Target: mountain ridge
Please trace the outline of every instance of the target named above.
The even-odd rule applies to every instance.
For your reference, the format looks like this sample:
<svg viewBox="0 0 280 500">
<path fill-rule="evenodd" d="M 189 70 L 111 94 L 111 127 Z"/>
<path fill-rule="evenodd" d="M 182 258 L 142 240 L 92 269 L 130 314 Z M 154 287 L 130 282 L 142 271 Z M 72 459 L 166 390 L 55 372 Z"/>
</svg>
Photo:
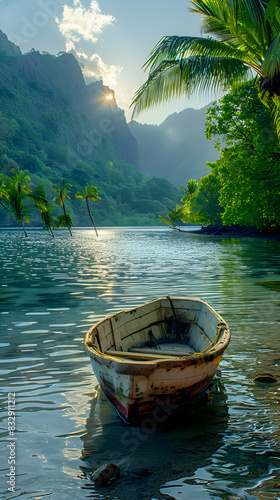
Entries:
<svg viewBox="0 0 280 500">
<path fill-rule="evenodd" d="M 11 168 L 23 169 L 32 179 L 33 184 L 44 183 L 47 189 L 48 198 L 53 199 L 52 184 L 71 183 L 70 193 L 71 199 L 66 203 L 75 225 L 88 225 L 88 220 L 80 200 L 75 199 L 75 192 L 82 191 L 87 183 L 98 187 L 101 201 L 93 204 L 92 212 L 97 225 L 150 225 L 158 224 L 158 215 L 164 213 L 167 205 L 176 203 L 179 197 L 177 189 L 164 179 L 144 175 L 140 170 L 137 142 L 126 123 L 124 112 L 117 105 L 113 91 L 99 81 L 86 85 L 78 62 L 72 54 L 61 53 L 57 56 L 33 50 L 24 55 L 0 30 L 0 163 L 1 173 L 11 177 Z M 0 209 L 1 225 L 11 224 L 11 219 L 6 212 Z"/>
<path fill-rule="evenodd" d="M 128 125 L 138 144 L 140 162 L 140 166 L 143 172 L 150 175 L 158 175 L 160 170 L 162 175 L 176 186 L 183 184 L 191 178 L 198 179 L 210 173 L 205 161 L 216 161 L 219 157 L 219 153 L 214 148 L 213 142 L 206 139 L 205 132 L 206 111 L 210 105 L 208 105 L 198 110 L 193 108 L 186 108 L 180 112 L 176 112 L 170 115 L 159 125 L 153 125 L 141 124 L 135 121 L 128 122 Z"/>
</svg>

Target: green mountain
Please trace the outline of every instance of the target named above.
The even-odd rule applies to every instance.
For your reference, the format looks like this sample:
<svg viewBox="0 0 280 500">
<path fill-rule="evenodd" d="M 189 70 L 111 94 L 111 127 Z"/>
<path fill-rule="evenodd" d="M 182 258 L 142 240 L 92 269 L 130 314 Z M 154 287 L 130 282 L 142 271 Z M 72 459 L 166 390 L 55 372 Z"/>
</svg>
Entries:
<svg viewBox="0 0 280 500">
<path fill-rule="evenodd" d="M 219 157 L 219 153 L 214 147 L 212 142 L 206 139 L 205 135 L 206 107 L 199 110 L 188 108 L 180 112 L 169 115 L 161 125 L 153 125 L 141 124 L 133 121 L 128 124 L 131 131 L 137 141 L 139 150 L 140 164 L 142 171 L 147 174 L 156 176 L 160 175 L 166 178 L 176 186 L 185 185 L 185 182 L 192 178 L 198 180 L 202 177 L 210 173 L 209 169 L 206 165 L 206 161 L 215 162 Z"/>
<path fill-rule="evenodd" d="M 67 211 L 71 213 L 75 225 L 90 225 L 83 200 L 75 199 L 75 193 L 82 190 L 87 183 L 98 187 L 101 201 L 92 203 L 92 213 L 97 225 L 141 225 L 158 223 L 158 215 L 166 213 L 166 205 L 174 205 L 179 199 L 178 190 L 165 179 L 142 174 L 140 165 L 137 143 L 126 122 L 124 113 L 116 104 L 114 92 L 100 82 L 85 84 L 81 69 L 73 55 L 64 53 L 55 56 L 33 50 L 23 55 L 18 47 L 9 41 L 4 33 L 0 31 L 0 169 L 3 174 L 10 176 L 12 167 L 23 169 L 35 185 L 42 182 L 46 185 L 49 199 L 54 197 L 51 186 L 60 182 L 72 184 L 71 201 L 66 202 Z M 0 225 L 10 224 L 11 220 L 2 208 L 0 214 Z"/>
</svg>

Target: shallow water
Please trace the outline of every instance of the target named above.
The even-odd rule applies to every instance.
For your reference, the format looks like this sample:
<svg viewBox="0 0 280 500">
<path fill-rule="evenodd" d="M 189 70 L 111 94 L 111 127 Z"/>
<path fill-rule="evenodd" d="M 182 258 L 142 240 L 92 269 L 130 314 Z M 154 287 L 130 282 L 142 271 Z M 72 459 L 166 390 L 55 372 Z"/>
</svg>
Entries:
<svg viewBox="0 0 280 500">
<path fill-rule="evenodd" d="M 280 244 L 274 241 L 217 237 L 177 233 L 161 228 L 109 228 L 100 230 L 98 239 L 92 230 L 75 230 L 71 239 L 63 230 L 53 239 L 40 231 L 30 231 L 29 238 L 14 230 L 0 232 L 1 256 L 0 286 L 1 362 L 1 500 L 14 498 L 67 500 L 96 499 L 135 500 L 186 499 L 197 500 L 220 499 L 227 500 L 280 499 L 280 414 L 280 294 Z M 126 426 L 107 402 L 98 396 L 97 383 L 83 349 L 83 339 L 88 327 L 109 313 L 136 306 L 164 295 L 201 297 L 211 304 L 231 326 L 232 338 L 216 376 L 207 393 L 187 407 L 156 424 L 150 422 L 137 428 Z M 82 479 L 83 474 L 108 462 L 119 464 L 121 478 L 106 489 L 94 489 L 88 480 Z M 14 455 L 10 445 L 15 436 L 16 492 L 9 491 L 8 475 Z M 253 378 L 263 371 L 279 378 L 275 384 L 255 384 Z M 13 411 L 11 393 L 15 393 L 16 421 L 16 435 L 11 436 L 13 420 L 8 421 L 8 410 Z"/>
</svg>

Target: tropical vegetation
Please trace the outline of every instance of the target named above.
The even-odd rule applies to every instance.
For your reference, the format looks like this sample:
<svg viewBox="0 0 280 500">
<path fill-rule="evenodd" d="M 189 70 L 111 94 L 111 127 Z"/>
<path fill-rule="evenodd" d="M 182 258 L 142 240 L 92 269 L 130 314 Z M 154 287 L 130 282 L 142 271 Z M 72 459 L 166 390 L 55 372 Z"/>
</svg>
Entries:
<svg viewBox="0 0 280 500">
<path fill-rule="evenodd" d="M 67 191 L 72 185 L 68 183 L 56 185 L 51 188 L 58 193 L 50 203 L 47 199 L 46 189 L 43 183 L 31 189 L 31 178 L 22 170 L 17 171 L 14 167 L 12 170 L 13 177 L 7 177 L 0 173 L 0 188 L 1 206 L 13 217 L 15 221 L 21 225 L 26 237 L 28 236 L 25 228 L 25 224 L 31 222 L 31 217 L 35 215 L 39 212 L 43 225 L 42 227 L 49 232 L 52 237 L 54 237 L 53 229 L 63 227 L 67 227 L 72 237 L 71 225 L 73 226 L 72 216 L 66 212 L 65 199 L 71 200 Z M 98 187 L 86 185 L 85 190 L 86 196 L 91 196 L 91 200 L 97 201 L 102 199 L 98 195 Z M 63 209 L 63 213 L 59 215 L 54 216 L 53 211 L 56 211 L 55 200 Z M 76 193 L 76 197 L 81 197 L 81 193 Z M 96 233 L 98 233 L 94 225 Z"/>
<path fill-rule="evenodd" d="M 167 208 L 170 210 L 166 217 L 159 215 L 159 220 L 164 223 L 172 227 L 172 229 L 179 230 L 180 230 L 180 222 L 186 223 L 188 220 L 187 214 L 188 212 L 186 205 L 181 206 L 177 204 L 176 204 L 175 208 L 169 207 Z"/>
<path fill-rule="evenodd" d="M 207 162 L 211 172 L 199 180 L 198 187 L 192 194 L 188 194 L 181 199 L 184 203 L 182 209 L 186 215 L 185 221 L 206 224 L 231 226 L 232 225 L 252 226 L 267 232 L 279 231 L 280 225 L 280 147 L 275 125 L 268 109 L 262 105 L 258 97 L 257 90 L 248 82 L 237 87 L 218 101 L 213 103 L 208 110 L 206 126 L 206 136 L 210 139 L 214 137 L 221 156 L 216 162 Z M 194 185 L 193 179 L 187 184 Z M 176 207 L 177 213 L 180 207 Z"/>
<path fill-rule="evenodd" d="M 119 159 L 113 157 L 108 152 L 108 159 L 104 161 L 101 157 L 77 159 L 63 143 L 63 139 L 57 130 L 57 138 L 52 138 L 53 142 L 46 138 L 52 133 L 52 119 L 48 125 L 42 116 L 42 123 L 35 122 L 30 119 L 21 117 L 15 111 L 8 114 L 14 118 L 8 118 L 0 112 L 0 128 L 3 132 L 0 144 L 0 171 L 6 179 L 10 176 L 12 169 L 23 170 L 30 179 L 33 187 L 43 183 L 49 200 L 52 195 L 52 186 L 58 186 L 60 181 L 62 185 L 70 183 L 68 194 L 71 199 L 67 199 L 67 210 L 75 226 L 88 226 L 88 215 L 83 208 L 83 203 L 75 197 L 75 193 L 82 193 L 87 185 L 98 184 L 99 195 L 101 199 L 91 210 L 91 216 L 96 226 L 131 225 L 156 225 L 158 213 L 164 214 L 166 205 L 174 204 L 179 201 L 179 191 L 167 179 L 142 174 L 141 171 Z M 5 207 L 5 192 L 0 184 L 0 225 L 13 225 L 13 217 Z M 49 116 L 54 118 L 54 114 L 49 112 Z M 64 120 L 61 112 L 62 128 Z M 87 197 L 90 204 L 91 198 Z M 56 142 L 60 143 L 59 147 Z"/>
<path fill-rule="evenodd" d="M 52 186 L 52 190 L 56 191 L 58 194 L 55 196 L 54 201 L 57 200 L 60 206 L 63 208 L 64 220 L 67 227 L 71 236 L 72 236 L 71 225 L 73 225 L 71 218 L 67 212 L 66 213 L 65 200 L 66 198 L 70 200 L 71 199 L 68 193 L 67 192 L 69 187 L 73 186 L 69 183 L 65 183 L 64 185 L 60 184 L 57 186 Z"/>
<path fill-rule="evenodd" d="M 145 64 L 144 69 L 149 71 L 148 78 L 135 94 L 132 103 L 135 114 L 152 106 L 182 95 L 191 95 L 195 92 L 206 92 L 210 90 L 228 90 L 234 85 L 256 76 L 253 86 L 257 82 L 260 97 L 273 114 L 280 138 L 280 13 L 279 0 L 190 0 L 190 11 L 202 15 L 202 37 L 186 36 L 164 36 L 154 48 Z"/>
<path fill-rule="evenodd" d="M 81 198 L 86 200 L 86 203 L 89 216 L 96 233 L 96 237 L 98 234 L 96 226 L 91 213 L 89 204 L 89 200 L 93 201 L 97 201 L 102 199 L 98 196 L 98 191 L 97 187 L 87 184 L 83 192 L 79 192 L 75 194 L 76 198 Z"/>
<path fill-rule="evenodd" d="M 14 56 L 0 54 L 1 65 L 0 78 L 0 172 L 7 177 L 11 176 L 11 169 L 22 170 L 31 180 L 32 188 L 44 183 L 48 201 L 53 198 L 52 187 L 68 183 L 72 185 L 67 192 L 71 199 L 66 198 L 66 209 L 75 226 L 85 227 L 91 224 L 83 202 L 75 197 L 76 192 L 82 193 L 87 184 L 97 186 L 101 200 L 96 203 L 88 199 L 92 217 L 96 226 L 154 225 L 158 223 L 158 213 L 165 214 L 166 206 L 178 203 L 180 199 L 178 189 L 165 179 L 144 174 L 138 167 L 137 146 L 124 120 L 122 111 L 113 103 L 105 100 L 105 105 L 100 105 L 99 97 L 106 94 L 106 89 L 101 82 L 92 83 L 88 87 L 84 83 L 81 71 L 74 57 L 67 53 L 58 57 L 33 51 L 29 54 Z M 4 200 L 0 186 L 0 226 L 9 226 L 17 223 L 11 213 L 1 205 Z M 63 209 L 55 204 L 53 209 L 48 206 L 48 211 L 52 217 L 64 216 Z M 41 214 L 35 209 L 31 224 L 41 224 Z M 34 66 L 38 69 L 34 77 Z M 25 196 L 24 201 L 29 202 Z"/>
<path fill-rule="evenodd" d="M 192 195 L 196 192 L 198 188 L 198 184 L 195 179 L 190 179 L 190 180 L 186 182 L 186 187 L 182 186 L 181 187 L 185 193 L 182 199 L 180 200 L 184 203 L 187 203 L 190 199 Z"/>
</svg>

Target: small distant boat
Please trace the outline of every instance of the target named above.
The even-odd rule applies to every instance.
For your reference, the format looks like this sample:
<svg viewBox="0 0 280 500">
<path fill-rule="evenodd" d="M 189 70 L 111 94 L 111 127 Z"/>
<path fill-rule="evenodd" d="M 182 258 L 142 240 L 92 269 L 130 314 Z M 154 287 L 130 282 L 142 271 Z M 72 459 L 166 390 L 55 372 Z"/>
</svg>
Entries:
<svg viewBox="0 0 280 500">
<path fill-rule="evenodd" d="M 196 298 L 167 298 L 161 298 L 130 310 L 117 313 L 107 317 L 91 327 L 85 338 L 85 348 L 90 358 L 93 370 L 104 393 L 122 418 L 127 422 L 133 422 L 165 405 L 174 408 L 203 392 L 210 384 L 230 339 L 230 328 L 218 313 L 204 301 Z"/>
</svg>

